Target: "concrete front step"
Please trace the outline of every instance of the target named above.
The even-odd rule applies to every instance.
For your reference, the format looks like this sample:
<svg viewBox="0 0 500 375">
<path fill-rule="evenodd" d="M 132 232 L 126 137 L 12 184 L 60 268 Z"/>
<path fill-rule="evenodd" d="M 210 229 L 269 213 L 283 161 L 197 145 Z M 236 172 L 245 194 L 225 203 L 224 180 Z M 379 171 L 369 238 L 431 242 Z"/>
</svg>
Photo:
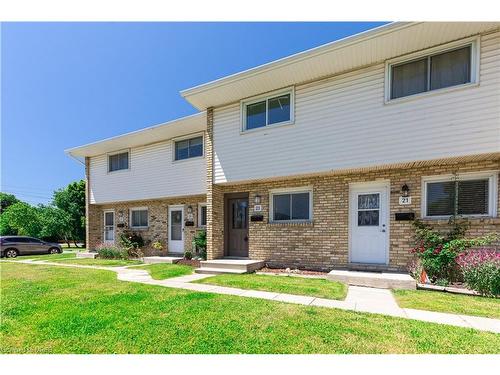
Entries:
<svg viewBox="0 0 500 375">
<path fill-rule="evenodd" d="M 178 262 L 183 259 L 183 257 L 169 256 L 149 256 L 143 258 L 144 263 L 149 264 L 166 263 L 170 264 L 174 264 Z"/>
<path fill-rule="evenodd" d="M 76 258 L 86 258 L 95 259 L 98 255 L 98 253 L 94 252 L 77 252 L 76 254 Z"/>
<path fill-rule="evenodd" d="M 265 262 L 260 260 L 238 259 L 231 259 L 227 258 L 225 259 L 220 259 L 204 261 L 200 261 L 200 268 L 196 269 L 195 272 L 200 273 L 229 273 L 234 274 L 249 273 L 253 272 L 265 266 Z M 206 272 L 205 270 L 211 270 Z"/>
<path fill-rule="evenodd" d="M 195 273 L 202 274 L 244 274 L 248 272 L 245 270 L 223 269 L 225 268 L 213 268 L 206 267 L 202 268 L 199 268 L 195 269 Z"/>
<path fill-rule="evenodd" d="M 366 272 L 340 270 L 333 270 L 328 273 L 327 279 L 334 281 L 338 281 L 350 285 L 389 289 L 407 289 L 412 290 L 416 289 L 416 282 L 410 275 L 402 273 Z"/>
</svg>

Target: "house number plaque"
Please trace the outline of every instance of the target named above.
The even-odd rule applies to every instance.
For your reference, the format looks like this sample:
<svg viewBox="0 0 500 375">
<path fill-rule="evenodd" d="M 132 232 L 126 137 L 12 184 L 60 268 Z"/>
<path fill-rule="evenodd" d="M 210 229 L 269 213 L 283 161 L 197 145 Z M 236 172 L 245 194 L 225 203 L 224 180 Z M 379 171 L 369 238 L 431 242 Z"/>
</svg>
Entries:
<svg viewBox="0 0 500 375">
<path fill-rule="evenodd" d="M 410 205 L 411 203 L 411 196 L 402 196 L 400 197 L 399 198 L 399 204 L 402 205 Z"/>
</svg>

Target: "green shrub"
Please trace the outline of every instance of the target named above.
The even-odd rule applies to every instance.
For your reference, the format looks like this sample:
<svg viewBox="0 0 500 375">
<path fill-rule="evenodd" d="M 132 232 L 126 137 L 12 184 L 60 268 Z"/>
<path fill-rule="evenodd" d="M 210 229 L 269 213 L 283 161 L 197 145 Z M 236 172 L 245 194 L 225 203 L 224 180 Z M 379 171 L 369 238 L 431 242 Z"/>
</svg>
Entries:
<svg viewBox="0 0 500 375">
<path fill-rule="evenodd" d="M 124 232 L 120 234 L 119 239 L 120 242 L 120 246 L 126 249 L 139 249 L 143 247 L 144 247 L 144 241 L 141 235 L 137 233 L 133 232 L 125 231 Z"/>
<path fill-rule="evenodd" d="M 99 245 L 98 245 L 96 250 L 99 255 L 99 258 L 106 259 L 128 259 L 128 254 L 126 250 L 114 245 L 105 244 L 101 244 Z"/>
<path fill-rule="evenodd" d="M 200 257 L 205 261 L 207 256 L 206 251 L 206 231 L 204 230 L 200 230 L 202 231 L 197 232 L 193 240 L 194 246 Z"/>
<path fill-rule="evenodd" d="M 463 274 L 464 280 L 468 287 L 476 291 L 485 296 L 496 297 L 500 296 L 500 251 L 492 249 L 483 249 L 481 250 L 465 252 L 457 256 L 457 262 L 459 265 Z"/>
<path fill-rule="evenodd" d="M 184 253 L 184 258 L 188 260 L 191 260 L 193 257 L 193 255 L 191 251 L 190 250 L 186 250 Z"/>
<path fill-rule="evenodd" d="M 459 221 L 452 217 L 450 220 L 451 229 L 446 233 L 435 230 L 432 226 L 421 222 L 417 220 L 413 222 L 415 229 L 415 247 L 411 250 L 420 260 L 422 266 L 432 281 L 440 279 L 445 279 L 449 281 L 456 279 L 459 275 L 456 259 L 457 255 L 469 248 L 483 246 L 488 244 L 495 240 L 497 236 L 491 235 L 474 238 L 463 238 L 468 227 L 468 222 L 464 221 Z"/>
</svg>

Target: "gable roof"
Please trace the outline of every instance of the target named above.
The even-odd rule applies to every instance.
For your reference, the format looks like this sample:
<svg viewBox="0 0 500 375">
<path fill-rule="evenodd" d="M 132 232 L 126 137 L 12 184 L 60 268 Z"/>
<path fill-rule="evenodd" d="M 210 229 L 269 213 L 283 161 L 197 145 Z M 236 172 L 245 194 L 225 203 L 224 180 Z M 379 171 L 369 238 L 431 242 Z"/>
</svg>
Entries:
<svg viewBox="0 0 500 375">
<path fill-rule="evenodd" d="M 242 99 L 281 88 L 312 81 L 383 61 L 398 56 L 487 31 L 500 28 L 500 22 L 395 22 L 351 36 L 250 69 L 181 91 L 181 95 L 197 109 L 202 110 L 235 102 Z"/>
<path fill-rule="evenodd" d="M 193 115 L 188 116 L 128 133 L 88 144 L 72 148 L 65 150 L 66 153 L 74 157 L 79 158 L 99 155 L 110 152 L 149 144 L 206 130 L 206 112 L 200 112 Z"/>
</svg>

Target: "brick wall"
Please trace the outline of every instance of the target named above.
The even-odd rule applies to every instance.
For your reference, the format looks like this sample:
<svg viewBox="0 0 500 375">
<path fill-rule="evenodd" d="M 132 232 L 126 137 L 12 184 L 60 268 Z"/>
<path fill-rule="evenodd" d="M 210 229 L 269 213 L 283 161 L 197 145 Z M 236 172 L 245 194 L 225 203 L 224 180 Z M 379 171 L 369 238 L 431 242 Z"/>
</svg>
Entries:
<svg viewBox="0 0 500 375">
<path fill-rule="evenodd" d="M 413 229 L 410 222 L 395 221 L 395 212 L 414 212 L 416 217 L 420 217 L 421 197 L 421 177 L 434 175 L 486 170 L 498 170 L 500 166 L 499 160 L 462 163 L 454 163 L 402 169 L 382 170 L 369 172 L 282 180 L 278 181 L 243 184 L 233 186 L 223 185 L 211 187 L 217 191 L 217 199 L 223 202 L 224 193 L 249 192 L 250 214 L 252 214 L 254 198 L 256 194 L 260 195 L 264 218 L 264 222 L 249 222 L 249 256 L 253 259 L 266 259 L 271 266 L 286 266 L 328 270 L 334 267 L 343 267 L 348 265 L 348 215 L 349 183 L 383 180 L 390 180 L 390 237 L 389 270 L 404 270 L 410 258 L 409 250 L 412 244 Z M 296 187 L 313 186 L 313 222 L 305 224 L 272 224 L 268 222 L 269 189 Z M 223 253 L 223 204 L 212 205 L 211 217 L 217 218 L 217 224 L 212 227 L 212 247 L 208 253 L 210 258 L 220 257 Z M 500 218 L 486 218 L 484 219 L 471 219 L 470 235 L 479 235 L 491 232 L 500 232 Z M 405 183 L 409 186 L 413 204 L 407 206 L 399 206 L 400 187 Z M 447 220 L 431 221 L 438 227 L 446 227 Z"/>
<path fill-rule="evenodd" d="M 88 219 L 89 223 L 88 228 L 89 249 L 94 249 L 98 244 L 103 242 L 104 227 L 103 224 L 103 215 L 104 210 L 114 209 L 115 213 L 115 242 L 118 243 L 119 235 L 125 230 L 129 230 L 130 209 L 136 207 L 148 207 L 149 225 L 147 229 L 131 229 L 132 232 L 140 233 L 146 243 L 145 252 L 147 255 L 156 254 L 163 254 L 164 255 L 168 253 L 168 207 L 171 205 L 184 205 L 184 221 L 188 218 L 187 207 L 192 207 L 195 226 L 192 227 L 186 226 L 184 232 L 184 250 L 191 250 L 193 238 L 198 230 L 198 203 L 204 203 L 207 197 L 203 196 L 194 196 L 182 198 L 177 198 L 132 202 L 124 202 L 102 205 L 89 205 L 89 210 Z M 164 248 L 160 251 L 154 250 L 151 246 L 152 242 L 160 241 Z M 124 227 L 118 227 L 120 214 L 124 219 Z"/>
</svg>

